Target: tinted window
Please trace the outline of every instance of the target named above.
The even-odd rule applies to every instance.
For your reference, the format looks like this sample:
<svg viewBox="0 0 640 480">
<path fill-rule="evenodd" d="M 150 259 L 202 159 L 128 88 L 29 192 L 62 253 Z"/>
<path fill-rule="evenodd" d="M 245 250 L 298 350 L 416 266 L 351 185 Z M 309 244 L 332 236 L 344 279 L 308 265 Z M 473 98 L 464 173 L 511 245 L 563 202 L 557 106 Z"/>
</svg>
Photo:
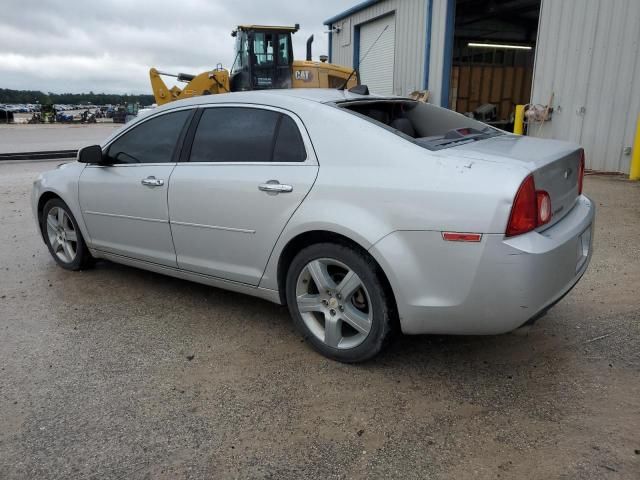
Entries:
<svg viewBox="0 0 640 480">
<path fill-rule="evenodd" d="M 110 145 L 108 155 L 114 163 L 163 163 L 172 161 L 174 150 L 183 127 L 191 112 L 187 110 L 165 114 L 142 123 L 123 135 Z"/>
<path fill-rule="evenodd" d="M 289 116 L 267 110 L 237 107 L 220 107 L 206 109 L 202 115 L 193 141 L 190 162 L 298 162 L 307 159 L 301 135 L 296 124 Z"/>
<path fill-rule="evenodd" d="M 293 119 L 286 115 L 282 115 L 274 148 L 273 162 L 300 162 L 306 160 L 306 154 L 303 142 L 298 128 Z"/>
<path fill-rule="evenodd" d="M 257 109 L 239 108 L 209 108 L 204 111 L 201 118 L 195 135 L 191 152 L 191 162 L 269 162 L 271 157 L 273 138 L 279 114 L 275 112 Z"/>
</svg>

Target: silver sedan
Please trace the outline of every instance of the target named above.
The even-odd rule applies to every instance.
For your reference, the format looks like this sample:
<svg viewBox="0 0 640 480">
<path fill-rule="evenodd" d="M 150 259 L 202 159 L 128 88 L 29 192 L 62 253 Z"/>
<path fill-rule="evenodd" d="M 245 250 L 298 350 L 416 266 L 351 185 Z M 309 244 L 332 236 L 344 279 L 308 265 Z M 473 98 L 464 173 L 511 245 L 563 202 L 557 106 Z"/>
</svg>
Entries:
<svg viewBox="0 0 640 480">
<path fill-rule="evenodd" d="M 310 344 L 324 355 L 345 362 L 363 361 L 376 355 L 398 330 L 408 334 L 500 334 L 534 321 L 565 295 L 585 273 L 591 254 L 594 205 L 582 192 L 584 152 L 578 145 L 511 135 L 450 111 L 405 98 L 364 95 L 345 91 L 304 89 L 223 94 L 173 102 L 131 122 L 101 144 L 80 150 L 77 161 L 41 175 L 33 184 L 33 212 L 44 241 L 58 265 L 71 271 L 89 267 L 95 259 L 105 259 L 264 298 L 287 306 L 297 327 Z"/>
</svg>

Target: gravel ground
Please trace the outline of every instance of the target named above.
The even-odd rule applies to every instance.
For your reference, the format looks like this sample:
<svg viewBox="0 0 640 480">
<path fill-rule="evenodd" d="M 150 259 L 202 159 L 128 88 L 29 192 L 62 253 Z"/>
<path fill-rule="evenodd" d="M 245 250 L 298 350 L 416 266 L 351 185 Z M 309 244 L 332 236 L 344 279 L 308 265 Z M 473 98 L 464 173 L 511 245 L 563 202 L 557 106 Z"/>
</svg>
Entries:
<svg viewBox="0 0 640 480">
<path fill-rule="evenodd" d="M 599 205 L 593 262 L 581 283 L 543 319 L 526 331 L 491 337 L 403 336 L 376 360 L 356 367 L 332 362 L 311 351 L 295 332 L 285 309 L 260 300 L 105 262 L 90 271 L 71 273 L 56 267 L 36 232 L 29 205 L 30 183 L 37 173 L 59 162 L 0 164 L 0 477 L 6 479 L 137 478 L 485 478 L 640 479 L 640 186 L 617 177 L 587 177 L 586 190 Z"/>
</svg>

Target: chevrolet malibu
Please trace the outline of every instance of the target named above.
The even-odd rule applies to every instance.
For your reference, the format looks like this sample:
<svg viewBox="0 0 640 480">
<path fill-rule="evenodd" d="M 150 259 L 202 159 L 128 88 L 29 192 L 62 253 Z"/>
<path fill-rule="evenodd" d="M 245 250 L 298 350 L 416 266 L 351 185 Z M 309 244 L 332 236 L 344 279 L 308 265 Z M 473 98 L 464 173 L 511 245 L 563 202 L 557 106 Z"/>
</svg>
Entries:
<svg viewBox="0 0 640 480">
<path fill-rule="evenodd" d="M 406 98 L 373 96 L 361 87 L 355 92 L 336 90 L 291 90 L 231 93 L 173 102 L 129 123 L 101 144 L 82 148 L 76 161 L 43 174 L 34 182 L 32 202 L 37 225 L 54 260 L 65 269 L 80 270 L 100 258 L 259 297 L 287 306 L 294 322 L 309 344 L 326 356 L 344 362 L 359 362 L 377 355 L 397 330 L 407 334 L 500 334 L 534 321 L 565 295 L 584 274 L 591 256 L 594 205 L 582 192 L 585 152 L 576 144 L 509 134 L 453 112 Z"/>
</svg>

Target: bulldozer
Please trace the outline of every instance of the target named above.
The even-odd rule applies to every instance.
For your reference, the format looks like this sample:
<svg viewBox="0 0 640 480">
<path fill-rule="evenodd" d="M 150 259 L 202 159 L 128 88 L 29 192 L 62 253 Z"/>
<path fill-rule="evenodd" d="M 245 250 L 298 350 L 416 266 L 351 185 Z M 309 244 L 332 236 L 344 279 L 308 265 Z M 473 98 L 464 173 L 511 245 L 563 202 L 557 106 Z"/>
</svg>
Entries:
<svg viewBox="0 0 640 480">
<path fill-rule="evenodd" d="M 320 62 L 313 61 L 311 52 L 313 35 L 306 42 L 306 61 L 293 60 L 292 35 L 299 30 L 299 24 L 292 26 L 241 25 L 231 32 L 235 40 L 235 57 L 230 71 L 218 64 L 215 69 L 195 75 L 181 73 L 175 74 L 163 72 L 151 67 L 149 74 L 155 101 L 159 106 L 172 101 L 196 96 L 248 90 L 297 88 L 350 88 L 359 84 L 358 73 L 351 68 L 326 63 L 327 58 L 323 55 Z M 174 77 L 180 82 L 187 83 L 182 89 L 176 86 L 169 88 L 162 79 L 162 75 Z"/>
</svg>

